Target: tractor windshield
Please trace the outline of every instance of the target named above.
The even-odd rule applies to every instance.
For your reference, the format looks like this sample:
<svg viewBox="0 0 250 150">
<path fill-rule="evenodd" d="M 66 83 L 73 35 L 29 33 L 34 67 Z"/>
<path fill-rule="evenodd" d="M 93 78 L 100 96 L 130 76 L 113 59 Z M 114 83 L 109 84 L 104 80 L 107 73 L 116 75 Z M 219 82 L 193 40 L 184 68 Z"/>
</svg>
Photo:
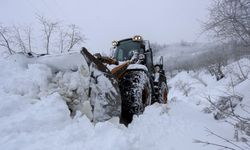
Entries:
<svg viewBox="0 0 250 150">
<path fill-rule="evenodd" d="M 141 48 L 141 44 L 140 42 L 136 42 L 131 40 L 127 40 L 125 41 L 120 41 L 117 47 L 116 46 L 115 54 L 115 58 L 119 61 L 123 61 L 128 60 L 132 57 L 133 53 L 134 52 L 138 52 L 140 53 Z"/>
</svg>

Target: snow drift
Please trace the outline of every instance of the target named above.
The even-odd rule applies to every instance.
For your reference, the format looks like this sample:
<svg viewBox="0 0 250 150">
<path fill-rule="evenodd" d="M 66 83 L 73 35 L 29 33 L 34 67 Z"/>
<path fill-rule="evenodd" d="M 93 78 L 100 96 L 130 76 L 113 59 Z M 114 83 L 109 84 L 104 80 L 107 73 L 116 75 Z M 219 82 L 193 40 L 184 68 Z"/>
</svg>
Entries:
<svg viewBox="0 0 250 150">
<path fill-rule="evenodd" d="M 146 108 L 145 112 L 139 116 L 134 116 L 133 122 L 127 127 L 118 123 L 118 118 L 113 118 L 109 121 L 93 124 L 88 118 L 92 114 L 87 114 L 89 107 L 83 105 L 82 110 L 76 111 L 73 119 L 70 115 L 69 105 L 79 106 L 80 101 L 70 101 L 72 97 L 76 96 L 75 100 L 81 99 L 86 102 L 88 101 L 87 94 L 87 78 L 79 78 L 79 72 L 75 71 L 76 66 L 71 66 L 69 70 L 67 69 L 58 73 L 53 66 L 40 62 L 31 62 L 27 59 L 21 56 L 13 56 L 7 59 L 0 58 L 0 104 L 0 141 L 1 149 L 14 150 L 63 149 L 86 149 L 90 150 L 101 149 L 107 150 L 114 149 L 120 150 L 135 149 L 147 150 L 156 149 L 160 150 L 164 149 L 173 150 L 189 149 L 198 150 L 204 149 L 206 150 L 217 149 L 217 147 L 205 147 L 201 145 L 193 143 L 194 139 L 198 139 L 226 144 L 213 136 L 207 136 L 207 128 L 227 138 L 232 138 L 233 134 L 232 126 L 222 121 L 216 121 L 211 114 L 207 114 L 203 113 L 203 108 L 210 106 L 204 96 L 210 95 L 215 97 L 223 95 L 232 80 L 237 81 L 237 77 L 230 73 L 230 67 L 237 68 L 232 64 L 224 68 L 227 72 L 227 76 L 218 82 L 204 71 L 197 73 L 190 73 L 182 72 L 169 81 L 170 89 L 169 96 L 170 102 L 166 105 L 155 104 Z M 249 105 L 250 95 L 249 91 L 250 87 L 249 73 L 248 78 L 235 86 L 234 91 L 242 95 L 243 99 L 241 103 Z M 240 62 L 248 66 L 250 62 L 247 58 Z M 87 71 L 83 69 L 81 72 L 88 76 Z M 189 89 L 187 96 L 182 90 Z M 64 67 L 68 62 L 64 64 L 56 64 Z M 203 81 L 197 80 L 197 76 Z M 188 86 L 179 86 L 185 84 Z"/>
</svg>

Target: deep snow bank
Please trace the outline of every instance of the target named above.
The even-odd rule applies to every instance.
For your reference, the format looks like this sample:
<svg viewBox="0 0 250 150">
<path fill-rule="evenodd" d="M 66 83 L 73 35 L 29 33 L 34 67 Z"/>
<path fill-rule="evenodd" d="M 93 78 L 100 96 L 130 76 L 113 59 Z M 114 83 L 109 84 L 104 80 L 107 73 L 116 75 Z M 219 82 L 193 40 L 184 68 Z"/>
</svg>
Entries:
<svg viewBox="0 0 250 150">
<path fill-rule="evenodd" d="M 79 89 L 79 96 L 86 96 L 85 83 L 84 79 L 80 80 L 77 73 L 68 71 L 57 73 L 56 77 L 51 66 L 39 63 L 34 64 L 25 59 L 19 57 L 14 59 L 0 59 L 0 65 L 1 69 L 0 74 L 0 123 L 0 141 L 1 149 L 15 150 L 18 149 L 22 150 L 51 149 L 77 149 L 104 149 L 108 150 L 113 149 L 125 150 L 142 149 L 140 150 L 163 149 L 174 150 L 189 149 L 198 150 L 205 149 L 209 150 L 218 148 L 214 147 L 204 147 L 201 145 L 193 143 L 194 138 L 216 142 L 219 140 L 211 136 L 207 136 L 206 128 L 226 137 L 231 138 L 233 134 L 231 126 L 223 122 L 214 120 L 212 115 L 203 113 L 202 109 L 209 104 L 203 96 L 207 94 L 218 95 L 222 94 L 231 80 L 229 76 L 221 81 L 217 82 L 204 71 L 197 76 L 207 84 L 207 87 L 193 76 L 197 74 L 189 74 L 182 72 L 168 82 L 171 86 L 170 93 L 171 102 L 167 105 L 155 104 L 146 108 L 144 114 L 134 118 L 133 122 L 127 128 L 119 124 L 115 118 L 111 121 L 101 122 L 103 123 L 92 124 L 86 116 L 78 112 L 74 118 L 70 118 L 70 112 L 67 105 L 67 97 L 74 96 L 75 89 Z M 248 79 L 235 87 L 235 91 L 244 95 L 243 103 L 249 103 L 249 97 L 250 81 Z M 191 88 L 187 97 L 183 92 L 183 90 L 177 85 L 188 83 Z M 250 60 L 243 60 L 248 64 Z M 67 93 L 66 97 L 63 93 Z"/>
</svg>

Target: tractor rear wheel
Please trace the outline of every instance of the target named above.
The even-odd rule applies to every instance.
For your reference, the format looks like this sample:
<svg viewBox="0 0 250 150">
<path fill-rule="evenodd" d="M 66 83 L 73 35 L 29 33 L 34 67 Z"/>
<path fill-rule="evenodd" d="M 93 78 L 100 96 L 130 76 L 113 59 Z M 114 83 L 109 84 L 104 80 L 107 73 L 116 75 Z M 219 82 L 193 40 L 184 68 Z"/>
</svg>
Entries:
<svg viewBox="0 0 250 150">
<path fill-rule="evenodd" d="M 159 97 L 158 102 L 162 104 L 166 104 L 168 100 L 168 88 L 165 82 L 161 82 L 160 84 L 159 91 Z"/>
</svg>

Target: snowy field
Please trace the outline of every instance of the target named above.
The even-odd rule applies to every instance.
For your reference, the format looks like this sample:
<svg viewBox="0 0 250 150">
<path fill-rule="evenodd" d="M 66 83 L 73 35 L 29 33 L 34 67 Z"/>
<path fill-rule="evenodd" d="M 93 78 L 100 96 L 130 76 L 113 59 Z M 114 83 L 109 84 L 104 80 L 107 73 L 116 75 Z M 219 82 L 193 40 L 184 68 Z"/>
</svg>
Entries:
<svg viewBox="0 0 250 150">
<path fill-rule="evenodd" d="M 77 113 L 75 117 L 71 118 L 70 113 L 66 104 L 65 96 L 62 91 L 66 91 L 70 88 L 77 88 L 82 90 L 82 95 L 86 94 L 87 78 L 80 80 L 78 74 L 65 71 L 60 73 L 54 74 L 54 70 L 49 66 L 39 62 L 31 63 L 22 57 L 12 56 L 14 57 L 0 58 L 0 123 L 0 150 L 43 150 L 47 149 L 52 150 L 112 150 L 181 150 L 185 149 L 196 150 L 215 150 L 219 147 L 207 146 L 201 144 L 193 143 L 195 139 L 227 145 L 229 144 L 207 132 L 208 129 L 228 139 L 233 139 L 234 133 L 233 127 L 223 120 L 215 120 L 212 113 L 204 113 L 204 108 L 211 106 L 206 97 L 211 96 L 215 101 L 217 97 L 225 95 L 231 91 L 240 95 L 244 98 L 240 103 L 249 105 L 246 109 L 250 110 L 250 76 L 244 81 L 238 84 L 232 89 L 229 88 L 232 82 L 237 82 L 236 75 L 231 71 L 237 71 L 237 67 L 236 63 L 231 64 L 224 68 L 226 75 L 224 79 L 217 81 L 205 71 L 187 73 L 182 71 L 169 81 L 170 90 L 169 93 L 169 103 L 166 105 L 155 104 L 146 108 L 144 114 L 139 116 L 134 116 L 133 122 L 127 127 L 118 123 L 117 118 L 104 122 L 92 124 L 86 116 L 81 113 Z M 240 61 L 243 67 L 243 71 L 249 71 L 249 66 L 250 62 L 247 58 Z M 179 85 L 184 85 L 189 89 L 185 96 L 185 90 Z M 237 112 L 243 115 L 248 115 L 236 108 Z"/>
</svg>

